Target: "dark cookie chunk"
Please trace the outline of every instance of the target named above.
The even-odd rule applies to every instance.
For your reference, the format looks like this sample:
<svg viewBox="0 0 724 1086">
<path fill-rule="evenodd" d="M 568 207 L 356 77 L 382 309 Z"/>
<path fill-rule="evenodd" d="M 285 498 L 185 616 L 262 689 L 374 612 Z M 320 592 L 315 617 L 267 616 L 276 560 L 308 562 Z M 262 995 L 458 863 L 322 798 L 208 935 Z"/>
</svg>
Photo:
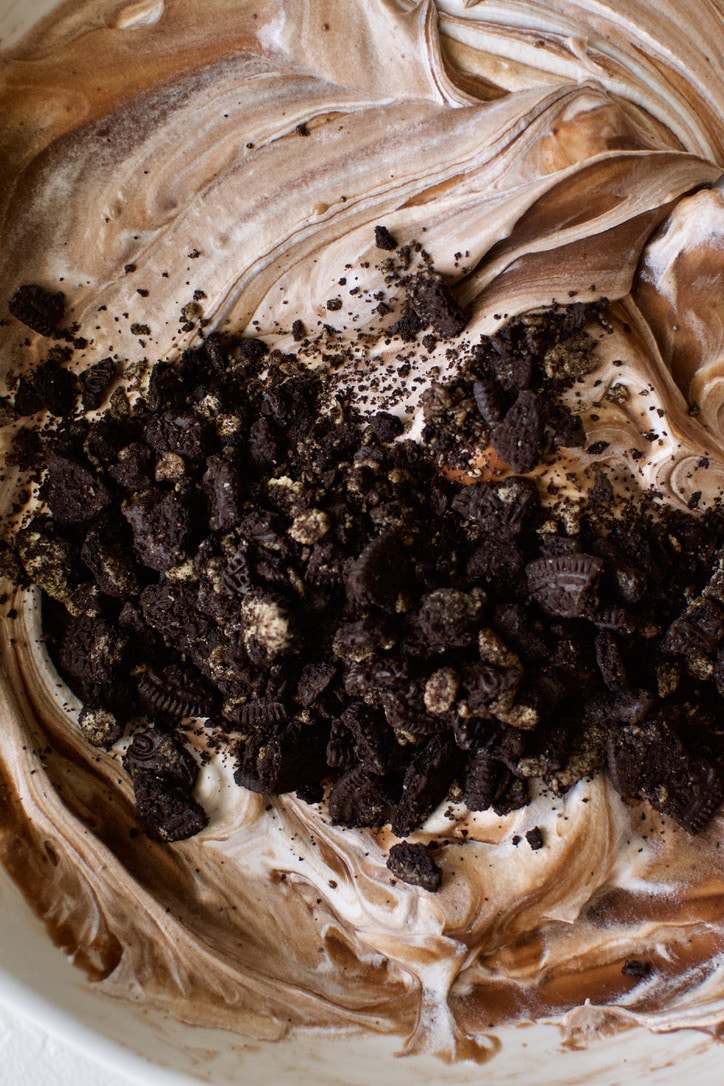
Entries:
<svg viewBox="0 0 724 1086">
<path fill-rule="evenodd" d="M 658 810 L 672 818 L 689 833 L 695 834 L 705 827 L 718 810 L 724 796 L 724 779 L 718 769 L 701 758 L 692 756 L 684 747 L 663 715 L 659 714 L 639 725 L 625 725 L 610 736 L 607 748 L 607 763 L 612 782 L 619 793 L 630 798 L 647 800 Z"/>
<path fill-rule="evenodd" d="M 365 621 L 361 621 L 343 625 L 335 632 L 332 646 L 334 655 L 352 664 L 358 664 L 375 657 L 380 648 L 381 637 L 379 631 Z"/>
<path fill-rule="evenodd" d="M 116 363 L 110 356 L 96 363 L 79 374 L 79 382 L 83 407 L 85 411 L 97 410 L 102 404 L 114 379 L 116 372 Z"/>
<path fill-rule="evenodd" d="M 14 397 L 13 405 L 16 417 L 23 418 L 35 414 L 43 410 L 45 406 L 41 395 L 35 384 L 33 375 L 23 375 L 20 379 Z"/>
<path fill-rule="evenodd" d="M 135 785 L 147 781 L 152 777 L 177 786 L 189 792 L 195 785 L 199 772 L 198 764 L 192 754 L 173 736 L 155 729 L 149 729 L 135 733 L 124 757 L 124 763 Z"/>
<path fill-rule="evenodd" d="M 243 504 L 243 489 L 239 474 L 235 466 L 224 455 L 216 455 L 208 458 L 206 462 L 206 471 L 203 477 L 203 484 L 209 503 L 209 526 L 212 531 L 227 531 L 233 528 L 241 519 Z"/>
<path fill-rule="evenodd" d="M 162 414 L 152 417 L 145 431 L 145 440 L 157 454 L 170 452 L 178 455 L 192 462 L 198 462 L 202 460 L 209 448 L 210 435 L 205 421 L 190 413 L 181 411 L 167 411 Z"/>
<path fill-rule="evenodd" d="M 724 553 L 718 552 L 713 559 L 709 579 L 702 593 L 706 598 L 715 600 L 724 605 Z"/>
<path fill-rule="evenodd" d="M 273 426 L 268 419 L 261 417 L 252 424 L 249 434 L 249 453 L 253 464 L 260 470 L 275 468 L 281 458 L 281 443 Z"/>
<path fill-rule="evenodd" d="M 614 500 L 614 492 L 612 483 L 608 476 L 597 466 L 594 469 L 594 484 L 589 493 L 589 501 L 595 504 L 599 504 L 605 507 L 611 506 Z"/>
<path fill-rule="evenodd" d="M 228 559 L 223 568 L 222 583 L 224 590 L 231 595 L 242 596 L 247 592 L 250 586 L 250 574 L 248 548 L 246 544 L 242 544 Z"/>
<path fill-rule="evenodd" d="M 525 387 L 519 383 L 523 368 L 532 370 L 534 363 L 539 362 L 540 348 L 540 340 L 530 323 L 523 318 L 518 317 L 500 326 L 491 337 L 482 337 L 479 343 L 475 345 L 473 352 L 474 371 L 478 374 L 501 379 L 506 385 L 513 384 L 518 388 Z"/>
<path fill-rule="evenodd" d="M 195 655 L 203 653 L 205 646 L 213 645 L 213 622 L 197 607 L 197 593 L 194 586 L 184 583 L 150 584 L 141 591 L 140 602 L 144 619 L 148 626 L 158 631 L 169 644 L 179 648 L 193 651 Z"/>
<path fill-rule="evenodd" d="M 87 532 L 81 550 L 81 558 L 90 571 L 100 591 L 112 597 L 127 598 L 135 595 L 140 591 L 136 567 L 132 553 L 120 533 L 110 526 L 104 530 L 98 527 L 92 528 Z"/>
<path fill-rule="evenodd" d="M 436 892 L 440 889 L 442 882 L 442 871 L 430 854 L 429 850 L 423 845 L 404 841 L 394 845 L 390 849 L 387 866 L 394 876 L 409 884 L 417 886 L 430 892 Z"/>
<path fill-rule="evenodd" d="M 507 543 L 508 538 L 517 536 L 524 530 L 540 507 L 540 501 L 536 485 L 531 479 L 511 478 L 494 484 L 476 483 L 463 487 L 453 499 L 452 505 L 454 510 L 466 519 L 480 526 L 484 532 L 500 542 L 501 538 Z"/>
<path fill-rule="evenodd" d="M 331 768 L 343 773 L 354 768 L 356 764 L 356 757 L 354 749 L 354 740 L 348 729 L 338 720 L 333 720 L 330 726 L 330 732 L 326 751 L 327 765 Z"/>
<path fill-rule="evenodd" d="M 345 710 L 339 721 L 352 732 L 355 742 L 355 751 L 358 761 L 373 773 L 382 776 L 394 762 L 394 752 L 395 742 L 393 734 L 382 716 L 363 703 L 355 703 Z"/>
<path fill-rule="evenodd" d="M 652 693 L 643 689 L 632 690 L 622 689 L 614 692 L 587 699 L 585 703 L 585 711 L 589 719 L 602 725 L 607 725 L 614 721 L 619 721 L 628 724 L 641 724 L 650 714 L 655 707 L 656 699 Z"/>
<path fill-rule="evenodd" d="M 437 276 L 420 274 L 413 277 L 407 289 L 409 301 L 421 324 L 431 326 L 442 339 L 454 338 L 463 331 L 467 323 L 467 318 L 450 289 Z"/>
<path fill-rule="evenodd" d="M 559 534 L 543 534 L 540 543 L 540 557 L 550 558 L 562 555 L 575 555 L 581 552 L 580 540 L 576 537 L 572 538 L 558 535 Z"/>
<path fill-rule="evenodd" d="M 294 719 L 282 724 L 276 724 L 252 733 L 239 747 L 239 763 L 234 775 L 236 783 L 253 791 L 266 794 L 281 794 L 304 789 L 318 783 L 326 768 L 326 748 L 328 735 L 321 726 L 306 725 Z"/>
<path fill-rule="evenodd" d="M 119 449 L 117 456 L 117 461 L 108 467 L 108 473 L 113 480 L 126 490 L 134 492 L 147 490 L 151 487 L 154 473 L 154 464 L 152 451 L 142 442 L 133 442 Z"/>
<path fill-rule="evenodd" d="M 30 580 L 37 585 L 52 599 L 64 602 L 70 598 L 75 562 L 74 549 L 70 541 L 63 538 L 55 528 L 50 516 L 35 516 L 28 525 L 16 533 L 14 541 L 16 550 L 25 571 Z"/>
<path fill-rule="evenodd" d="M 249 363 L 258 365 L 269 353 L 269 346 L 262 340 L 252 336 L 241 336 L 234 339 L 232 347 L 232 353 L 238 353 L 239 357 Z M 252 364 L 252 372 L 255 372 L 255 368 Z"/>
<path fill-rule="evenodd" d="M 54 334 L 64 316 L 65 304 L 65 297 L 62 292 L 52 293 L 37 284 L 26 284 L 19 287 L 8 303 L 9 312 L 18 320 L 39 334 L 48 337 Z"/>
<path fill-rule="evenodd" d="M 107 693 L 119 675 L 127 642 L 125 637 L 104 618 L 82 614 L 78 617 L 71 617 L 61 642 L 59 652 L 60 667 L 71 679 L 75 689 L 79 689 L 84 699 L 97 706 L 104 693 Z"/>
<path fill-rule="evenodd" d="M 463 686 L 469 711 L 473 714 L 481 713 L 483 716 L 504 714 L 513 708 L 523 677 L 523 670 L 519 661 L 517 666 L 496 665 L 487 663 L 474 663 L 467 666 L 463 673 Z"/>
<path fill-rule="evenodd" d="M 672 623 L 665 638 L 664 647 L 667 652 L 688 656 L 693 653 L 716 654 L 724 641 L 724 608 L 714 599 L 700 597 L 693 601 L 686 609 L 683 614 Z"/>
<path fill-rule="evenodd" d="M 120 629 L 126 634 L 146 638 L 149 636 L 149 631 L 147 626 L 140 606 L 136 600 L 128 600 L 121 607 L 118 618 L 118 624 Z"/>
<path fill-rule="evenodd" d="M 114 418 L 109 409 L 104 415 L 90 423 L 85 420 L 89 428 L 84 444 L 84 452 L 90 462 L 95 466 L 107 469 L 115 463 L 125 446 L 131 443 L 137 435 L 135 425 L 127 418 Z"/>
<path fill-rule="evenodd" d="M 566 618 L 581 617 L 590 608 L 595 599 L 596 591 L 603 569 L 603 560 L 587 554 L 574 554 L 534 560 L 526 565 L 526 574 L 529 591 L 533 597 L 547 613 Z"/>
<path fill-rule="evenodd" d="M 575 414 L 563 404 L 546 401 L 546 427 L 553 431 L 553 439 L 552 443 L 554 448 L 582 448 L 586 441 L 586 431 L 581 416 Z M 594 487 L 591 493 L 591 500 L 600 504 L 606 504 L 606 488 L 603 481 L 599 488 Z M 597 479 L 608 480 L 596 467 L 595 472 Z"/>
<path fill-rule="evenodd" d="M 390 325 L 390 332 L 395 336 L 401 337 L 406 343 L 410 343 L 415 339 L 425 326 L 425 322 L 418 314 L 409 299 L 406 299 L 403 305 L 403 309 L 402 316 L 395 320 L 394 324 Z"/>
<path fill-rule="evenodd" d="M 372 540 L 355 560 L 350 563 L 345 574 L 345 581 L 349 600 L 353 605 L 365 607 L 372 605 L 388 611 L 393 611 L 399 595 L 404 588 L 406 561 L 405 551 L 396 533 L 389 533 Z"/>
<path fill-rule="evenodd" d="M 686 766 L 679 769 L 674 779 L 668 782 L 668 795 L 665 800 L 659 798 L 661 793 L 657 795 L 658 804 L 649 793 L 646 798 L 685 829 L 688 834 L 697 834 L 706 827 L 715 816 L 721 805 L 724 798 L 724 778 L 719 770 L 700 759 L 691 759 Z"/>
<path fill-rule="evenodd" d="M 479 590 L 467 593 L 451 588 L 440 588 L 422 598 L 416 618 L 423 637 L 431 651 L 439 652 L 468 645 L 474 641 L 485 601 L 485 595 Z"/>
<path fill-rule="evenodd" d="M 616 632 L 620 635 L 632 634 L 635 630 L 637 625 L 636 619 L 628 609 L 614 605 L 605 605 L 592 608 L 586 616 L 599 630 Z"/>
<path fill-rule="evenodd" d="M 527 780 L 516 777 L 511 774 L 506 785 L 493 803 L 493 810 L 496 815 L 502 817 L 527 806 L 530 801 L 530 795 L 529 784 Z"/>
<path fill-rule="evenodd" d="M 544 844 L 543 834 L 539 826 L 537 826 L 525 832 L 526 841 L 527 840 L 531 850 L 536 851 L 541 849 Z"/>
<path fill-rule="evenodd" d="M 181 788 L 155 780 L 143 780 L 135 786 L 135 816 L 144 827 L 149 837 L 167 843 L 172 843 L 191 838 L 202 831 L 208 823 L 209 819 L 204 809 L 194 798 Z"/>
<path fill-rule="evenodd" d="M 427 714 L 424 709 L 423 693 L 424 685 L 420 680 L 410 679 L 406 683 L 403 679 L 397 682 L 391 681 L 389 689 L 385 689 L 374 701 L 380 703 L 388 724 L 397 733 L 398 743 L 409 741 L 412 736 L 418 740 L 433 733 L 439 733 L 441 729 L 441 720 L 433 714 Z M 379 670 L 384 677 L 384 664 Z"/>
<path fill-rule="evenodd" d="M 59 417 L 70 415 L 75 408 L 77 393 L 77 379 L 74 373 L 60 364 L 56 358 L 50 358 L 34 371 L 32 378 L 34 388 L 46 410 L 52 415 Z"/>
<path fill-rule="evenodd" d="M 215 691 L 210 689 L 204 678 L 195 668 L 187 664 L 186 666 L 170 665 L 158 673 L 150 667 L 145 668 L 138 679 L 138 689 L 141 700 L 146 707 L 162 716 L 177 720 L 187 717 L 195 717 L 202 718 L 211 716 L 218 706 L 218 697 Z"/>
<path fill-rule="evenodd" d="M 401 700 L 408 703 L 412 713 L 419 707 L 412 705 L 419 693 L 419 685 L 412 680 L 407 665 L 393 654 L 388 654 L 381 651 L 371 653 L 363 659 L 356 660 L 344 668 L 344 691 L 350 698 L 359 699 L 377 708 L 385 707 L 386 714 L 389 710 L 388 698 L 395 695 Z"/>
<path fill-rule="evenodd" d="M 529 609 L 517 603 L 500 603 L 495 609 L 493 626 L 508 645 L 528 661 L 541 662 L 548 659 L 550 650 L 546 627 L 531 614 Z M 571 658 L 576 658 L 575 646 L 567 643 L 566 650 L 570 648 Z"/>
<path fill-rule="evenodd" d="M 603 680 L 608 689 L 615 692 L 619 692 L 628 689 L 628 682 L 618 639 L 613 631 L 605 630 L 597 634 L 595 641 L 596 660 Z"/>
<path fill-rule="evenodd" d="M 502 797 L 513 776 L 505 765 L 491 755 L 488 750 L 482 749 L 473 756 L 464 779 L 464 797 L 467 808 L 471 811 L 483 811 L 491 807 Z"/>
<path fill-rule="evenodd" d="M 318 377 L 312 373 L 301 371 L 293 372 L 283 380 L 275 381 L 266 389 L 261 402 L 262 415 L 269 417 L 280 426 L 288 427 L 290 435 L 296 438 L 306 434 L 317 416 L 321 385 Z M 293 365 L 293 359 L 288 365 Z"/>
<path fill-rule="evenodd" d="M 473 382 L 472 390 L 475 403 L 482 418 L 491 427 L 501 422 L 505 416 L 508 406 L 503 391 L 496 380 L 477 380 Z"/>
<path fill-rule="evenodd" d="M 329 812 L 333 823 L 354 828 L 380 828 L 389 822 L 393 809 L 393 804 L 384 787 L 383 781 L 372 773 L 364 766 L 356 766 L 336 781 L 331 791 L 328 802 Z"/>
<path fill-rule="evenodd" d="M 717 691 L 722 698 L 724 698 L 724 648 L 718 654 L 715 661 L 713 675 Z"/>
<path fill-rule="evenodd" d="M 149 409 L 155 413 L 171 408 L 181 408 L 186 398 L 188 390 L 183 374 L 178 365 L 160 361 L 154 365 L 151 372 L 146 400 Z"/>
<path fill-rule="evenodd" d="M 375 243 L 378 248 L 387 251 L 394 251 L 399 244 L 395 238 L 384 225 L 377 225 L 375 228 Z"/>
<path fill-rule="evenodd" d="M 238 710 L 237 719 L 242 728 L 257 728 L 266 729 L 271 725 L 282 724 L 287 718 L 287 711 L 283 703 L 267 698 L 259 698 L 241 705 Z"/>
<path fill-rule="evenodd" d="M 467 563 L 466 572 L 470 581 L 477 584 L 481 581 L 494 582 L 501 587 L 508 585 L 512 587 L 520 583 L 525 564 L 525 558 L 521 549 L 514 541 L 510 540 L 504 543 L 490 539 L 474 551 Z"/>
<path fill-rule="evenodd" d="M 281 517 L 265 508 L 257 507 L 246 512 L 240 519 L 238 525 L 238 534 L 244 541 L 256 543 L 266 548 L 279 549 L 284 530 Z"/>
<path fill-rule="evenodd" d="M 297 698 L 305 708 L 315 704 L 332 682 L 337 673 L 337 668 L 333 663 L 317 662 L 309 662 L 302 669 L 297 688 Z"/>
<path fill-rule="evenodd" d="M 158 492 L 133 499 L 123 509 L 124 516 L 132 528 L 134 548 L 141 563 L 151 570 L 165 572 L 190 557 L 190 546 L 194 515 L 187 504 L 177 492 L 162 493 Z"/>
<path fill-rule="evenodd" d="M 454 778 L 462 765 L 462 753 L 448 734 L 432 737 L 413 757 L 404 776 L 402 794 L 392 821 L 393 832 L 399 837 L 406 837 L 415 830 L 445 797 Z"/>
<path fill-rule="evenodd" d="M 404 425 L 400 417 L 389 412 L 385 411 L 379 411 L 370 418 L 368 425 L 368 429 L 379 442 L 386 443 L 391 442 L 402 434 L 404 430 Z"/>
<path fill-rule="evenodd" d="M 343 575 L 343 558 L 332 542 L 325 541 L 312 545 L 306 571 L 306 579 L 311 585 L 333 587 L 342 583 Z"/>
<path fill-rule="evenodd" d="M 502 329 L 500 338 L 495 343 L 490 360 L 492 369 L 500 385 L 508 392 L 512 394 L 529 389 L 532 383 L 535 369 L 535 358 L 524 344 L 520 345 L 507 341 L 506 330 Z"/>
<path fill-rule="evenodd" d="M 95 518 L 111 502 L 111 495 L 99 476 L 88 467 L 65 457 L 53 455 L 49 459 L 46 481 L 43 488 L 43 494 L 54 517 L 59 523 L 70 524 L 79 524 L 86 523 Z"/>
<path fill-rule="evenodd" d="M 65 605 L 69 613 L 74 616 L 84 615 L 90 617 L 100 617 L 102 613 L 100 594 L 96 585 L 86 580 L 75 587 Z"/>
<path fill-rule="evenodd" d="M 514 472 L 524 474 L 533 470 L 543 453 L 545 444 L 542 413 L 538 394 L 529 390 L 523 390 L 519 394 L 515 402 L 507 412 L 503 420 L 493 428 L 491 439 L 495 450 Z"/>
</svg>

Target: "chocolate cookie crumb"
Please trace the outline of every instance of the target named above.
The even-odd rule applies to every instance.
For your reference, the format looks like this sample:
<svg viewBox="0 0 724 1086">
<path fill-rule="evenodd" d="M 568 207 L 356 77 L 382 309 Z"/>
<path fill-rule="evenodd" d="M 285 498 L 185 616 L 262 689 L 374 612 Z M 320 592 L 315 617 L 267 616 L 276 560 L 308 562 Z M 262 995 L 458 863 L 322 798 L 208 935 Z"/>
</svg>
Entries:
<svg viewBox="0 0 724 1086">
<path fill-rule="evenodd" d="M 407 288 L 408 299 L 419 320 L 425 325 L 430 325 L 441 338 L 450 339 L 461 334 L 467 323 L 467 318 L 450 289 L 438 277 L 421 273 L 413 277 Z"/>
<path fill-rule="evenodd" d="M 53 293 L 36 284 L 26 284 L 19 287 L 8 303 L 9 312 L 18 320 L 42 336 L 49 337 L 53 335 L 63 319 L 65 308 L 65 295 L 61 292 Z"/>
<path fill-rule="evenodd" d="M 398 247 L 398 243 L 395 238 L 384 225 L 377 225 L 375 228 L 375 243 L 378 248 L 387 251 L 393 251 Z"/>
<path fill-rule="evenodd" d="M 543 419 L 539 399 L 536 393 L 530 390 L 524 389 L 519 394 L 515 402 L 492 431 L 492 442 L 497 452 L 515 473 L 524 474 L 533 470 L 538 462 L 543 451 Z"/>
<path fill-rule="evenodd" d="M 116 372 L 116 364 L 112 358 L 107 357 L 80 373 L 79 378 L 83 407 L 85 411 L 97 410 L 101 406 L 112 383 Z"/>
<path fill-rule="evenodd" d="M 387 866 L 394 876 L 409 884 L 418 886 L 427 891 L 434 893 L 440 889 L 442 882 L 442 872 L 440 868 L 424 845 L 404 841 L 392 846 L 390 850 Z"/>
<path fill-rule="evenodd" d="M 135 814 L 150 837 L 169 844 L 188 839 L 201 832 L 208 823 L 208 817 L 204 809 L 191 795 L 172 784 L 145 780 L 136 787 Z"/>
<path fill-rule="evenodd" d="M 531 850 L 536 851 L 544 847 L 544 840 L 541 828 L 537 826 L 525 832 L 526 841 L 527 840 Z"/>
</svg>

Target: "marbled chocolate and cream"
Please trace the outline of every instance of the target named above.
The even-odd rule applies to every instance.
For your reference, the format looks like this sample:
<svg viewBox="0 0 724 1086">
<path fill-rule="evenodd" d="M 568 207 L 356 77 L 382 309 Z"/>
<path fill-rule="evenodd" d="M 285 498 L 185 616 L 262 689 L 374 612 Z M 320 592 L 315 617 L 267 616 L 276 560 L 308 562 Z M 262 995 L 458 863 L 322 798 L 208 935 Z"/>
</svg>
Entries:
<svg viewBox="0 0 724 1086">
<path fill-rule="evenodd" d="M 471 343 L 508 316 L 556 301 L 609 298 L 612 333 L 601 340 L 603 366 L 575 393 L 592 441 L 608 441 L 605 457 L 619 474 L 681 506 L 699 491 L 703 507 L 724 485 L 724 224 L 724 5 L 718 0 L 484 0 L 206 0 L 68 0 L 22 42 L 0 54 L 0 304 L 26 281 L 65 291 L 68 315 L 88 344 L 75 355 L 79 368 L 112 354 L 134 375 L 143 361 L 172 357 L 207 329 L 251 329 L 273 345 L 292 347 L 291 322 L 301 317 L 315 336 L 329 322 L 349 350 L 340 376 L 369 404 L 390 393 L 390 374 L 401 352 L 422 370 L 448 366 L 445 343 L 430 355 L 390 337 L 376 306 L 386 285 L 373 227 L 383 222 L 401 242 L 420 240 L 472 316 L 463 337 Z M 330 826 L 322 810 L 289 796 L 270 800 L 238 789 L 223 758 L 204 766 L 197 792 L 212 818 L 201 836 L 169 847 L 132 835 L 132 795 L 117 752 L 90 751 L 73 723 L 77 705 L 44 656 L 35 597 L 16 595 L 17 619 L 3 619 L 0 755 L 0 853 L 55 937 L 106 993 L 163 1007 L 179 1017 L 270 1038 L 297 1026 L 349 1027 L 401 1033 L 408 1051 L 424 1047 L 452 1058 L 483 1058 L 496 1047 L 485 1031 L 500 1022 L 529 1017 L 557 1019 L 572 1033 L 636 1022 L 661 1031 L 686 1025 L 716 1032 L 724 1018 L 724 869 L 721 815 L 696 839 L 644 807 L 624 804 L 603 777 L 504 817 L 447 808 L 432 816 L 417 839 L 446 839 L 443 890 L 434 895 L 391 880 L 385 864 L 391 837 Z M 9 318 L 0 327 L 2 370 L 11 377 L 44 357 L 49 343 Z M 637 984 L 620 973 L 627 958 L 653 962 L 652 978 Z M 547 846 L 537 852 L 512 840 L 538 824 Z M 9 468 L 3 491 L 3 515 L 17 495 Z M 562 466 L 585 477 L 586 456 Z M 419 386 L 406 397 L 412 423 Z"/>
</svg>

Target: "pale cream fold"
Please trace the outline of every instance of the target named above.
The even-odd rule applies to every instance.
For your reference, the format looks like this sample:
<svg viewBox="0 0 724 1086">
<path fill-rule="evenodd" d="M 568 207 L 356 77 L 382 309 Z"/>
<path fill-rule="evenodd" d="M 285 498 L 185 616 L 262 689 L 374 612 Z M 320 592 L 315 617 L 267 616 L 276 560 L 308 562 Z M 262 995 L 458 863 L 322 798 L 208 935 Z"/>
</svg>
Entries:
<svg viewBox="0 0 724 1086">
<path fill-rule="evenodd" d="M 461 2 L 457 0 L 137 0 L 68 0 L 22 43 L 0 55 L 0 307 L 24 281 L 64 290 L 68 315 L 87 342 L 72 362 L 80 368 L 113 354 L 129 378 L 141 361 L 173 357 L 208 329 L 251 330 L 287 350 L 296 317 L 315 335 L 329 322 L 354 358 L 335 378 L 357 392 L 405 354 L 420 373 L 450 370 L 446 343 L 424 354 L 393 338 L 377 309 L 380 290 L 392 302 L 373 228 L 384 223 L 401 243 L 420 240 L 471 316 L 461 341 L 473 343 L 508 316 L 556 301 L 610 299 L 608 331 L 597 330 L 602 366 L 570 395 L 621 488 L 652 488 L 674 505 L 711 502 L 724 482 L 724 201 L 718 185 L 724 157 L 724 6 L 718 2 Z M 723 1014 L 721 819 L 694 841 L 649 811 L 622 803 L 604 777 L 508 816 L 439 810 L 418 837 L 442 842 L 443 889 L 434 896 L 393 880 L 384 866 L 392 836 L 331 827 L 323 811 L 288 796 L 267 801 L 235 787 L 230 762 L 217 757 L 204 767 L 197 793 L 212 817 L 204 834 L 168 849 L 130 834 L 133 800 L 116 752 L 89 751 L 77 734 L 75 703 L 43 656 L 35 597 L 18 595 L 16 621 L 4 620 L 0 748 L 3 858 L 59 941 L 107 994 L 163 1007 L 179 1017 L 267 1038 L 304 1025 L 398 1032 L 410 1051 L 426 1047 L 452 1058 L 486 1058 L 496 1049 L 487 1027 L 524 1015 L 560 1020 L 571 1035 L 635 1021 L 662 1031 L 684 1024 L 714 1031 Z M 0 326 L 2 373 L 10 376 L 44 358 L 48 343 L 10 319 Z M 550 472 L 574 496 L 590 485 L 591 456 L 576 451 Z M 653 960 L 657 979 L 634 986 L 620 974 L 626 959 Z M 421 386 L 410 387 L 401 406 L 413 424 Z M 534 853 L 523 834 L 538 824 L 547 844 Z M 8 475 L 1 506 L 6 517 L 16 493 Z M 311 365 L 326 353 L 322 346 L 306 353 Z M 366 389 L 362 406 L 375 407 L 375 390 Z"/>
</svg>

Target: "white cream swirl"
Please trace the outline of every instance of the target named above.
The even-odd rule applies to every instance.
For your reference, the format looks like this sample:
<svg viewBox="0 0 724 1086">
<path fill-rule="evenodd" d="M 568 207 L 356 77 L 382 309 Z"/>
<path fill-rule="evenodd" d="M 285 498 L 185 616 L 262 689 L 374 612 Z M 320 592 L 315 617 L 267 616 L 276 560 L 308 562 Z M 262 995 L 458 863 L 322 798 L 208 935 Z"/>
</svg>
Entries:
<svg viewBox="0 0 724 1086">
<path fill-rule="evenodd" d="M 420 239 L 471 315 L 464 337 L 472 343 L 507 316 L 556 301 L 610 298 L 611 332 L 600 340 L 602 367 L 575 391 L 593 440 L 608 441 L 605 456 L 624 484 L 653 486 L 673 504 L 715 498 L 724 478 L 724 389 L 721 292 L 724 213 L 718 182 L 724 157 L 724 15 L 720 3 L 407 0 L 210 0 L 202 6 L 190 0 L 67 0 L 31 35 L 1 56 L 0 299 L 28 280 L 65 291 L 68 316 L 86 342 L 74 354 L 78 368 L 111 354 L 133 375 L 140 361 L 172 357 L 209 328 L 249 329 L 287 350 L 295 317 L 317 331 L 330 322 L 358 360 L 339 376 L 372 403 L 375 383 L 403 354 L 421 368 L 449 369 L 444 343 L 422 360 L 393 336 L 377 306 L 386 284 L 372 228 L 383 222 L 402 243 Z M 107 993 L 161 1005 L 180 1017 L 271 1038 L 300 1025 L 350 1026 L 403 1033 L 409 1051 L 425 1046 L 453 1057 L 486 1058 L 495 1048 L 488 1025 L 525 1016 L 562 1019 L 570 1030 L 584 1029 L 592 1014 L 664 1030 L 684 1024 L 713 1030 L 723 1015 L 720 818 L 697 840 L 618 798 L 605 779 L 580 783 L 564 797 L 539 796 L 529 808 L 502 819 L 452 808 L 433 815 L 418 839 L 442 842 L 443 889 L 433 896 L 392 880 L 384 864 L 391 837 L 332 827 L 321 810 L 288 796 L 265 802 L 233 786 L 230 766 L 217 759 L 204 767 L 198 793 L 212 817 L 203 835 L 166 849 L 129 833 L 132 801 L 115 753 L 87 752 L 73 723 L 73 707 L 42 654 L 34 605 L 18 597 L 19 619 L 3 619 L 2 855 L 56 937 Z M 0 327 L 2 370 L 9 378 L 43 358 L 48 344 L 10 320 Z M 657 983 L 633 985 L 620 973 L 623 960 L 644 957 L 657 964 Z M 534 853 L 520 837 L 537 824 L 547 845 Z M 338 295 L 344 308 L 329 315 L 325 300 Z M 2 514 L 9 514 L 14 491 L 7 485 Z M 585 487 L 585 455 L 573 467 Z"/>
</svg>

